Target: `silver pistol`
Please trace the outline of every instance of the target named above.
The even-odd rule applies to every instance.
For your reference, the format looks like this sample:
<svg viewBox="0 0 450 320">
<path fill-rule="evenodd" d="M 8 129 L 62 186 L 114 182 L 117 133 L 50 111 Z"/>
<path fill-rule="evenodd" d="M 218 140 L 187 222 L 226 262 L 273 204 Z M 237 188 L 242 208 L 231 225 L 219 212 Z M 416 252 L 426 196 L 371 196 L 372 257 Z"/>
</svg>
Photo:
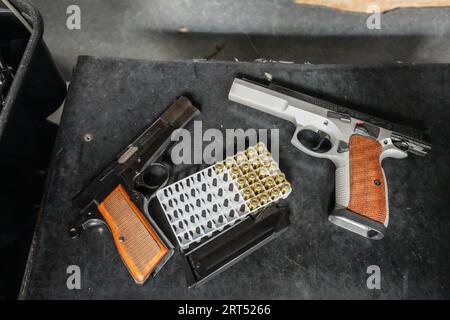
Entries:
<svg viewBox="0 0 450 320">
<path fill-rule="evenodd" d="M 329 159 L 335 164 L 336 205 L 329 217 L 329 221 L 339 226 L 368 238 L 379 239 L 384 237 L 389 221 L 388 190 L 385 174 L 381 164 L 384 158 L 406 158 L 409 152 L 423 157 L 432 149 L 422 133 L 413 129 L 379 119 L 305 94 L 272 84 L 267 86 L 243 79 L 235 78 L 228 96 L 230 100 L 267 113 L 294 123 L 297 127 L 290 143 L 310 156 Z"/>
</svg>

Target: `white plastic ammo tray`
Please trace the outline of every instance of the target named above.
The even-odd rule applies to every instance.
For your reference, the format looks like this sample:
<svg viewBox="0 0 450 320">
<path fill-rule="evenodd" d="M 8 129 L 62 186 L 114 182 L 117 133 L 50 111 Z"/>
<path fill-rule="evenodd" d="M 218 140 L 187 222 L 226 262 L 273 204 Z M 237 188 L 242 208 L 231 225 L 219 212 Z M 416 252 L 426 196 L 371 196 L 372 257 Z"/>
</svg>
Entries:
<svg viewBox="0 0 450 320">
<path fill-rule="evenodd" d="M 289 195 L 291 191 L 291 185 L 280 170 L 278 164 L 271 155 L 264 144 L 260 142 L 256 145 L 238 153 L 234 156 L 187 177 L 158 191 L 157 196 L 170 225 L 182 250 L 186 250 L 191 245 L 220 232 L 244 219 L 249 215 Z"/>
</svg>

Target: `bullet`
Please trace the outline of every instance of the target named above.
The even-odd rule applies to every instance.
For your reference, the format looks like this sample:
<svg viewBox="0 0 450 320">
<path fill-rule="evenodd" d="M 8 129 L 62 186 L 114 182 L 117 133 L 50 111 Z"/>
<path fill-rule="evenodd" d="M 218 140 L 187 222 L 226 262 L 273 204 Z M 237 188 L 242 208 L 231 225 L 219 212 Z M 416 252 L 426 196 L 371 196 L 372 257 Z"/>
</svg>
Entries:
<svg viewBox="0 0 450 320">
<path fill-rule="evenodd" d="M 275 177 L 275 182 L 278 184 L 280 184 L 284 182 L 285 180 L 285 174 L 281 172 L 279 172 Z"/>
<path fill-rule="evenodd" d="M 263 165 L 259 157 L 256 157 L 254 158 L 250 160 L 249 159 L 251 166 L 252 164 L 253 169 L 257 170 L 259 168 Z"/>
<path fill-rule="evenodd" d="M 290 183 L 286 181 L 286 183 L 285 181 L 281 187 L 281 192 L 284 194 L 288 193 L 291 189 L 291 185 Z"/>
<path fill-rule="evenodd" d="M 266 155 L 261 155 L 260 159 L 261 159 L 262 164 L 265 166 L 269 166 L 272 162 L 272 158 Z"/>
<path fill-rule="evenodd" d="M 243 194 L 244 200 L 247 200 L 251 198 L 252 196 L 252 192 L 250 188 L 248 187 L 243 190 Z"/>
<path fill-rule="evenodd" d="M 279 168 L 277 163 L 273 161 L 273 162 L 270 163 L 267 167 L 269 170 L 269 174 L 272 175 L 273 175 L 279 171 Z"/>
<path fill-rule="evenodd" d="M 237 185 L 239 190 L 243 189 L 245 187 L 246 183 L 246 179 L 241 177 L 237 179 Z"/>
<path fill-rule="evenodd" d="M 270 198 L 268 194 L 265 192 L 260 195 L 259 195 L 258 199 L 261 205 L 263 205 L 269 202 Z"/>
<path fill-rule="evenodd" d="M 260 204 L 257 198 L 253 198 L 247 203 L 250 210 L 254 210 L 258 208 L 260 205 Z"/>
<path fill-rule="evenodd" d="M 245 162 L 241 164 L 240 167 L 241 170 L 243 174 L 245 174 L 249 173 L 249 172 L 251 169 L 251 167 L 249 163 L 247 162 Z"/>
<path fill-rule="evenodd" d="M 236 166 L 235 166 L 231 168 L 231 175 L 233 179 L 237 179 L 239 177 L 240 173 L 240 171 L 238 167 Z"/>
<path fill-rule="evenodd" d="M 246 176 L 246 179 L 249 185 L 251 185 L 257 181 L 257 177 L 255 173 L 252 172 L 250 173 Z"/>
<path fill-rule="evenodd" d="M 242 151 L 241 151 L 236 154 L 236 161 L 238 165 L 239 165 L 246 161 L 247 159 L 245 153 Z"/>
<path fill-rule="evenodd" d="M 252 187 L 255 194 L 257 195 L 265 190 L 264 189 L 264 188 L 262 184 L 258 182 L 259 183 L 255 183 Z"/>
<path fill-rule="evenodd" d="M 276 184 L 274 179 L 270 177 L 266 179 L 263 183 L 264 183 L 264 187 L 267 189 L 272 189 Z"/>
<path fill-rule="evenodd" d="M 267 149 L 264 143 L 260 142 L 256 145 L 256 149 L 258 153 L 259 155 L 260 153 L 260 155 L 265 153 L 266 151 L 267 153 Z"/>
<path fill-rule="evenodd" d="M 258 169 L 258 176 L 261 180 L 262 179 L 266 178 L 269 174 L 269 170 L 265 167 L 262 167 Z"/>
<path fill-rule="evenodd" d="M 233 157 L 229 157 L 225 159 L 225 166 L 228 170 L 229 169 L 234 165 L 236 164 L 235 159 L 234 161 Z"/>
<path fill-rule="evenodd" d="M 281 191 L 277 188 L 273 188 L 270 193 L 270 196 L 272 200 L 274 200 L 278 198 L 281 194 Z"/>
<path fill-rule="evenodd" d="M 224 171 L 225 166 L 223 162 L 218 162 L 219 163 L 216 163 L 215 167 L 215 171 L 218 175 L 219 174 Z"/>
<path fill-rule="evenodd" d="M 246 154 L 249 159 L 253 159 L 254 158 L 258 155 L 256 149 L 253 147 L 251 147 L 246 150 Z"/>
</svg>

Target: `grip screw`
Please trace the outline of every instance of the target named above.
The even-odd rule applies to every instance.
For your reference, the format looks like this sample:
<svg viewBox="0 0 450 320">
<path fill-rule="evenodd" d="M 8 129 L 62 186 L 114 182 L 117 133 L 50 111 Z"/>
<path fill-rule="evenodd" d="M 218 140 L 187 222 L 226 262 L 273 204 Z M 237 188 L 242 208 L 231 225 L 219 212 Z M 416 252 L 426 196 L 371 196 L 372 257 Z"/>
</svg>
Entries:
<svg viewBox="0 0 450 320">
<path fill-rule="evenodd" d="M 119 238 L 119 242 L 123 243 L 125 240 L 123 236 L 120 236 Z"/>
<path fill-rule="evenodd" d="M 381 185 L 381 181 L 379 179 L 375 179 L 374 182 L 374 184 L 378 186 Z"/>
</svg>

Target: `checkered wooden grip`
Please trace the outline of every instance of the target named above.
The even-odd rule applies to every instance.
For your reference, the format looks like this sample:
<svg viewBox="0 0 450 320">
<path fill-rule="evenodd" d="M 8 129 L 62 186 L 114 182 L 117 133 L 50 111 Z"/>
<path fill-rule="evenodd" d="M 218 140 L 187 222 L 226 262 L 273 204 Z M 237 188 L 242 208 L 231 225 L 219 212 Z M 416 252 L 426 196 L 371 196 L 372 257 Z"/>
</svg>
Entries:
<svg viewBox="0 0 450 320">
<path fill-rule="evenodd" d="M 350 199 L 348 209 L 359 214 L 383 224 L 386 222 L 387 216 L 386 193 L 386 186 L 383 172 L 380 161 L 380 157 L 382 149 L 380 143 L 375 139 L 360 135 L 353 135 L 350 139 L 349 145 L 350 185 Z"/>
<path fill-rule="evenodd" d="M 168 250 L 155 231 L 140 211 L 129 198 L 125 189 L 119 184 L 103 201 L 99 204 L 98 208 L 110 228 L 113 235 L 116 246 L 120 254 L 122 259 L 136 283 L 141 284 L 147 279 L 168 252 Z"/>
</svg>

